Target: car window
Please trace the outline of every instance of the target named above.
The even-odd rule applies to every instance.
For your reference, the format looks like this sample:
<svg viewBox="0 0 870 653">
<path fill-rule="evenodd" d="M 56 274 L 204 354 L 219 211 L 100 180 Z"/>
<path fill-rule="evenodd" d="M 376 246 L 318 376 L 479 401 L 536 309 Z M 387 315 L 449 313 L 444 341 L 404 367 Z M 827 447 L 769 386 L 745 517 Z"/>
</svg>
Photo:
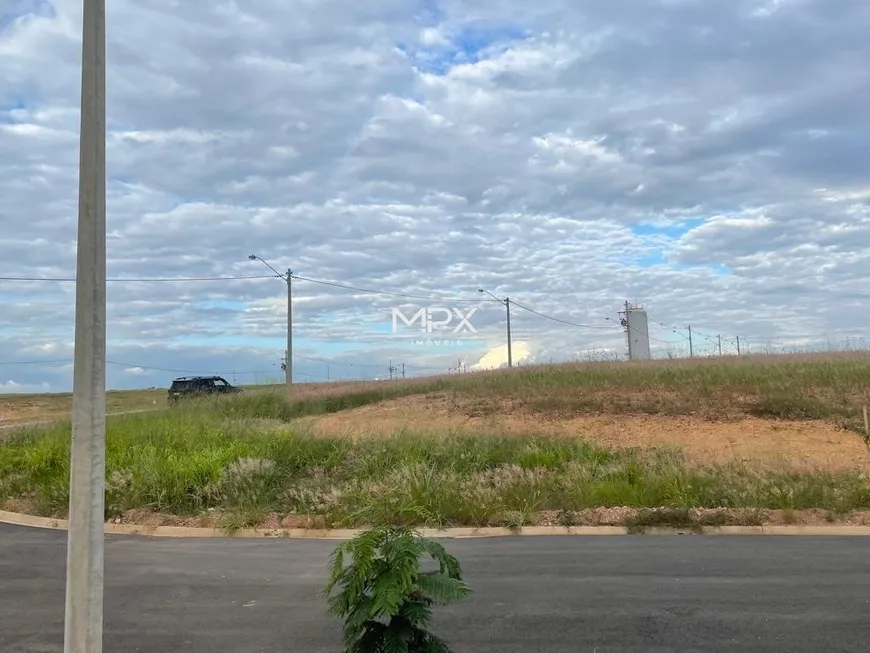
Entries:
<svg viewBox="0 0 870 653">
<path fill-rule="evenodd" d="M 213 382 L 219 387 L 226 387 L 229 385 L 225 380 L 221 379 L 217 379 Z"/>
<path fill-rule="evenodd" d="M 209 388 L 214 387 L 214 383 L 213 380 L 209 379 L 201 379 L 199 382 L 199 386 L 203 388 Z"/>
</svg>

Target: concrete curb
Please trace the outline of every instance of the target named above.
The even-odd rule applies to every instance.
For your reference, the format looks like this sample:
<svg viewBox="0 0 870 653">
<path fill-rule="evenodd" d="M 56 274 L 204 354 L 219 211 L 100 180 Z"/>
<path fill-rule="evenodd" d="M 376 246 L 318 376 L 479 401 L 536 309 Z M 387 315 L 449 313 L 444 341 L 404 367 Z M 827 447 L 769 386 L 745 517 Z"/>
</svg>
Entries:
<svg viewBox="0 0 870 653">
<path fill-rule="evenodd" d="M 177 538 L 251 538 L 348 540 L 361 533 L 365 529 L 241 529 L 230 533 L 218 528 L 134 525 L 106 523 L 104 533 L 109 534 Z M 460 539 L 511 536 L 574 535 L 629 535 L 629 529 L 621 526 L 581 526 L 573 527 L 551 526 L 533 526 L 518 531 L 497 527 L 469 527 L 440 530 L 432 528 L 417 529 L 424 537 Z M 704 527 L 702 535 L 789 535 L 870 536 L 870 526 L 827 525 L 821 526 L 738 526 Z M 48 518 L 0 510 L 0 523 L 57 530 L 66 530 L 68 526 L 67 520 Z M 649 528 L 644 534 L 692 534 L 691 529 L 667 528 Z"/>
</svg>

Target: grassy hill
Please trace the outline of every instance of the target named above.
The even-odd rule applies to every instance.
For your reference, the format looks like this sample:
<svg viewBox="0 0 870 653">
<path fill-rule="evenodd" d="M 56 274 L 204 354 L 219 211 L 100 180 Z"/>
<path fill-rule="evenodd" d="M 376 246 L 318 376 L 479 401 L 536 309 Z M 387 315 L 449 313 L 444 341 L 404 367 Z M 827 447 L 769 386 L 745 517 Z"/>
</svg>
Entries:
<svg viewBox="0 0 870 653">
<path fill-rule="evenodd" d="M 612 363 L 525 367 L 506 371 L 410 380 L 299 386 L 291 400 L 278 388 L 259 388 L 240 396 L 194 402 L 180 408 L 110 417 L 107 429 L 107 516 L 122 519 L 154 518 L 185 523 L 219 523 L 229 527 L 262 524 L 353 526 L 389 522 L 436 525 L 471 524 L 583 523 L 606 519 L 656 521 L 643 510 L 666 507 L 670 519 L 752 523 L 771 518 L 769 511 L 822 510 L 829 519 L 842 519 L 870 508 L 867 455 L 861 439 L 863 405 L 867 403 L 870 355 L 848 355 L 734 358 L 628 364 Z M 651 436 L 670 419 L 680 429 L 692 422 L 727 423 L 765 420 L 773 424 L 763 437 L 788 439 L 791 427 L 806 422 L 801 433 L 825 430 L 820 446 L 849 447 L 837 466 L 811 465 L 805 460 L 697 459 L 672 446 L 611 446 L 603 444 L 592 416 L 603 416 L 620 426 L 642 419 L 640 431 Z M 68 499 L 69 424 L 63 422 L 14 434 L 0 446 L 0 507 L 63 517 Z M 128 392 L 115 405 L 129 411 L 152 400 L 144 391 L 141 399 Z M 362 413 L 369 421 L 386 425 L 375 438 L 359 426 Z M 316 427 L 326 416 L 345 430 L 326 432 Z M 523 429 L 509 429 L 505 419 L 522 419 Z"/>
</svg>

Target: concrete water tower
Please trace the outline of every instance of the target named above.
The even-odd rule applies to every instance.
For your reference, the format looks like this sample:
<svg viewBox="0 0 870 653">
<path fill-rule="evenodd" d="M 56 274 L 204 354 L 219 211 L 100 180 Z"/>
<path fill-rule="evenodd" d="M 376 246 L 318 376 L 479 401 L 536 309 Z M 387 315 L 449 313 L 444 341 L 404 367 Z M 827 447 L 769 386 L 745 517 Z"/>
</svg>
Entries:
<svg viewBox="0 0 870 653">
<path fill-rule="evenodd" d="M 647 360 L 651 359 L 649 339 L 648 317 L 644 307 L 637 305 L 633 305 L 625 301 L 625 311 L 618 314 L 622 317 L 620 321 L 625 330 L 629 360 Z"/>
</svg>

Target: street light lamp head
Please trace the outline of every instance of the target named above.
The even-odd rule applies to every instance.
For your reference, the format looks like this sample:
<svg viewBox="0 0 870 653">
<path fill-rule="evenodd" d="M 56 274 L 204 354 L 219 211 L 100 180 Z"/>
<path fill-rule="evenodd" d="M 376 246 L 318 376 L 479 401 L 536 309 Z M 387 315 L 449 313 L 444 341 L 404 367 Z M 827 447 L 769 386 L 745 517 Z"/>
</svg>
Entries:
<svg viewBox="0 0 870 653">
<path fill-rule="evenodd" d="M 256 260 L 257 258 L 257 256 L 253 254 L 250 254 L 248 258 L 251 260 Z"/>
<path fill-rule="evenodd" d="M 480 293 L 484 293 L 485 292 L 484 289 L 478 289 L 479 294 Z"/>
</svg>

